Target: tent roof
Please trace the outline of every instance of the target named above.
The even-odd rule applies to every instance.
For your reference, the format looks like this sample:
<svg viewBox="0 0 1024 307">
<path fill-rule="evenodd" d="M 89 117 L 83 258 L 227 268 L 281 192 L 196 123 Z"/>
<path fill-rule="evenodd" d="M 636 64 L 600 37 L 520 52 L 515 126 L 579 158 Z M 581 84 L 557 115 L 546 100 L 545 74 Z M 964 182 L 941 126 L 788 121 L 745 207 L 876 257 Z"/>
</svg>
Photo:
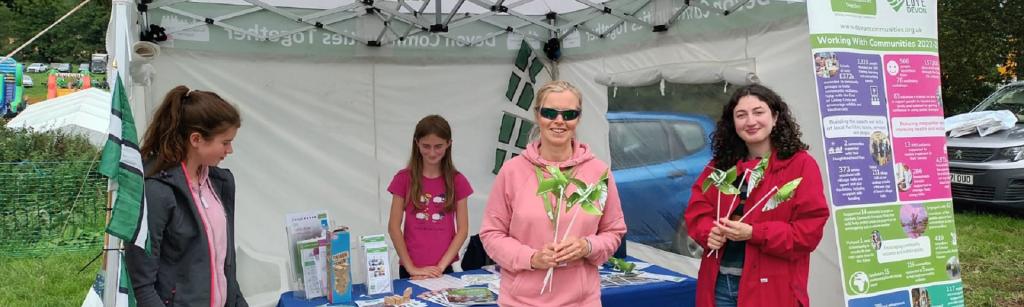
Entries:
<svg viewBox="0 0 1024 307">
<path fill-rule="evenodd" d="M 91 88 L 30 105 L 6 125 L 10 128 L 28 128 L 38 131 L 62 130 L 82 133 L 89 137 L 91 143 L 98 146 L 102 145 L 106 137 L 109 124 L 111 93 L 102 90 Z"/>
<path fill-rule="evenodd" d="M 499 4 L 511 7 L 516 7 L 516 11 L 526 15 L 543 15 L 549 12 L 561 13 L 578 11 L 588 7 L 585 3 L 575 1 L 553 0 L 524 0 L 502 1 L 464 1 L 438 0 L 434 1 L 414 0 L 406 0 L 405 2 L 410 7 L 420 8 L 426 3 L 432 11 L 439 2 L 443 12 L 450 12 L 462 3 L 468 4 L 460 7 L 458 13 L 483 13 L 491 10 L 485 7 L 489 4 Z M 362 3 L 362 1 L 352 0 L 320 0 L 316 1 L 300 0 L 264 0 L 263 2 L 270 6 L 279 7 L 319 9 L 329 9 L 346 6 L 355 3 Z M 215 3 L 239 5 L 251 5 L 251 1 L 237 0 L 195 0 L 191 2 Z M 610 0 L 592 0 L 588 2 L 599 4 Z"/>
</svg>

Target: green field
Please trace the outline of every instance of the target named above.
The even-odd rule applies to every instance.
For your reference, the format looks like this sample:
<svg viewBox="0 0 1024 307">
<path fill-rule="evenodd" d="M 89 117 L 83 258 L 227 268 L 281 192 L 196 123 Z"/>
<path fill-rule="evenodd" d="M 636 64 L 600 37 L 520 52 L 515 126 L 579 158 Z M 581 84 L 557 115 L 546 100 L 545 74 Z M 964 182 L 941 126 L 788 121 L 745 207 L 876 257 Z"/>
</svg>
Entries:
<svg viewBox="0 0 1024 307">
<path fill-rule="evenodd" d="M 1024 219 L 1000 213 L 961 212 L 956 214 L 956 222 L 957 232 L 960 239 L 959 253 L 962 266 L 962 276 L 965 292 L 966 306 L 1024 306 L 1024 245 L 1018 244 L 1024 236 Z"/>
<path fill-rule="evenodd" d="M 46 99 L 47 91 L 46 83 L 48 77 L 48 73 L 25 73 L 33 79 L 34 86 L 30 88 L 25 88 L 24 93 L 30 104 L 38 102 Z M 106 74 L 94 74 L 92 77 L 97 80 L 105 80 Z"/>
</svg>

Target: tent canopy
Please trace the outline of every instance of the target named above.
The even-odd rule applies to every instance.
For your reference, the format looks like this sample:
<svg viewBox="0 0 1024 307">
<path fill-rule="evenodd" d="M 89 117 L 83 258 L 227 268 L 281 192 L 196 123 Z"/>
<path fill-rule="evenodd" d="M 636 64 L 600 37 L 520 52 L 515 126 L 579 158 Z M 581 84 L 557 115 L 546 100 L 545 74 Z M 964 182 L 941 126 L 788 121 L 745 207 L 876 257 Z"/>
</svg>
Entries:
<svg viewBox="0 0 1024 307">
<path fill-rule="evenodd" d="M 129 92 L 139 131 L 143 131 L 165 92 L 178 85 L 216 92 L 242 110 L 243 122 L 235 143 L 235 153 L 222 163 L 233 170 L 237 183 L 236 239 L 241 287 L 252 305 L 273 305 L 282 291 L 289 289 L 284 215 L 293 212 L 327 208 L 335 224 L 350 226 L 354 236 L 386 233 L 391 196 L 386 189 L 394 174 L 408 162 L 414 123 L 427 114 L 441 114 L 453 127 L 453 158 L 459 170 L 467 177 L 476 192 L 469 198 L 471 234 L 477 231 L 493 178 L 492 171 L 502 113 L 517 110 L 505 97 L 516 53 L 524 40 L 540 53 L 551 38 L 557 38 L 560 61 L 547 63 L 553 78 L 567 80 L 581 88 L 585 110 L 576 134 L 601 160 L 610 161 L 606 113 L 610 87 L 647 85 L 659 82 L 746 84 L 759 81 L 772 87 L 796 107 L 792 110 L 812 148 L 820 148 L 821 128 L 815 101 L 806 8 L 800 0 L 716 0 L 508 1 L 478 0 L 456 1 L 191 1 L 169 0 L 152 2 L 144 14 L 127 5 L 116 5 L 107 47 L 115 62 L 132 64 L 116 67 L 134 88 Z M 833 234 L 827 233 L 812 261 L 812 276 L 826 276 L 810 284 L 815 305 L 838 305 L 842 297 Z M 698 260 L 640 248 L 641 258 L 695 276 Z M 169 39 L 159 43 L 159 52 L 131 53 L 131 46 L 145 29 L 136 25 L 161 25 Z M 366 273 L 354 270 L 354 281 L 364 281 Z M 352 263 L 363 261 L 361 253 L 355 252 Z"/>
<path fill-rule="evenodd" d="M 7 123 L 7 128 L 26 128 L 38 131 L 50 131 L 57 130 L 84 135 L 88 138 L 90 143 L 98 147 L 102 147 L 106 140 L 109 124 L 111 93 L 99 89 L 91 88 L 52 99 L 39 102 L 28 106 L 24 111 Z"/>
</svg>

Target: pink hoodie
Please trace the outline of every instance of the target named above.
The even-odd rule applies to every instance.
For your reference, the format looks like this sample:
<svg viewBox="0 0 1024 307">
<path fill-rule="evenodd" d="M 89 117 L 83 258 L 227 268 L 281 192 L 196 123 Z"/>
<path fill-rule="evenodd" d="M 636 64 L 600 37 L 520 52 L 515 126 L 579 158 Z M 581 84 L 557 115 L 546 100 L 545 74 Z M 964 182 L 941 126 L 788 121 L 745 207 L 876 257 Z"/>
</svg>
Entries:
<svg viewBox="0 0 1024 307">
<path fill-rule="evenodd" d="M 614 253 L 627 229 L 621 209 L 616 186 L 609 170 L 608 194 L 603 216 L 594 216 L 580 212 L 568 236 L 588 239 L 592 247 L 591 254 L 585 258 L 554 269 L 552 292 L 539 293 L 547 270 L 532 270 L 530 260 L 532 255 L 546 244 L 552 242 L 554 227 L 547 217 L 541 198 L 537 194 L 537 182 L 535 167 L 552 165 L 564 168 L 574 167 L 575 177 L 589 184 L 597 181 L 603 173 L 609 169 L 606 163 L 594 157 L 586 144 L 574 142 L 573 156 L 568 160 L 561 162 L 548 162 L 539 156 L 539 142 L 534 142 L 520 155 L 506 162 L 496 177 L 488 200 L 479 235 L 488 254 L 501 268 L 502 280 L 500 284 L 499 304 L 503 306 L 600 306 L 600 279 L 598 268 Z M 580 207 L 576 206 L 567 214 L 561 214 L 559 225 L 559 240 L 563 235 L 574 213 Z M 571 193 L 576 189 L 573 185 L 566 193 Z"/>
</svg>

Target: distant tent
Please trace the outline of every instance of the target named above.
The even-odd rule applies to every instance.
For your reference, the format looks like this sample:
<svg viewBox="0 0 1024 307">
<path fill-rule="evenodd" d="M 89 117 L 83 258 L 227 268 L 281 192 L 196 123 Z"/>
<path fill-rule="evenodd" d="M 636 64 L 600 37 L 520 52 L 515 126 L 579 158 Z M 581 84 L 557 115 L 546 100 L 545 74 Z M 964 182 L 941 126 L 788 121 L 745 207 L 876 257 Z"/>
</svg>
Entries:
<svg viewBox="0 0 1024 307">
<path fill-rule="evenodd" d="M 109 122 L 111 94 L 102 90 L 90 88 L 52 99 L 43 101 L 29 106 L 7 124 L 7 128 L 29 128 L 36 131 L 48 131 L 57 130 L 84 135 L 88 138 L 90 143 L 99 147 L 103 145 L 106 139 Z"/>
</svg>

